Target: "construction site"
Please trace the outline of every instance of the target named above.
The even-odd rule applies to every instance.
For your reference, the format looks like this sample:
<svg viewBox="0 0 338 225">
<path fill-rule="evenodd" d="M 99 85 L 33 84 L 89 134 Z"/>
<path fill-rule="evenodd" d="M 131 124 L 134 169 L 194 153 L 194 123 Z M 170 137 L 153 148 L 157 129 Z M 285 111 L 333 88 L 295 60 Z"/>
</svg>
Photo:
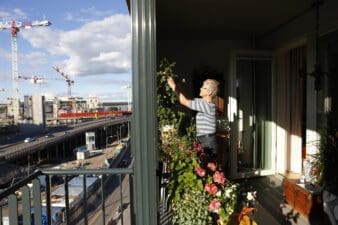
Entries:
<svg viewBox="0 0 338 225">
<path fill-rule="evenodd" d="M 23 22 L 13 20 L 0 22 L 0 31 L 9 31 L 11 38 L 11 57 L 12 73 L 11 77 L 12 89 L 11 91 L 0 86 L 0 95 L 6 93 L 11 93 L 11 97 L 7 98 L 7 103 L 0 103 L 0 135 L 11 133 L 16 133 L 26 129 L 26 127 L 42 130 L 49 126 L 56 126 L 62 124 L 71 124 L 101 118 L 128 115 L 131 113 L 131 88 L 129 87 L 128 102 L 102 102 L 98 97 L 94 96 L 85 98 L 80 96 L 72 96 L 72 87 L 75 82 L 73 78 L 56 65 L 50 66 L 56 77 L 35 75 L 29 76 L 19 70 L 18 51 L 18 38 L 20 29 L 37 29 L 40 27 L 47 27 L 53 24 L 47 20 Z M 20 93 L 19 81 L 30 81 L 32 85 L 35 85 L 52 80 L 57 81 L 64 81 L 67 86 L 67 96 L 63 96 L 47 97 L 39 94 L 25 95 L 21 100 Z"/>
</svg>

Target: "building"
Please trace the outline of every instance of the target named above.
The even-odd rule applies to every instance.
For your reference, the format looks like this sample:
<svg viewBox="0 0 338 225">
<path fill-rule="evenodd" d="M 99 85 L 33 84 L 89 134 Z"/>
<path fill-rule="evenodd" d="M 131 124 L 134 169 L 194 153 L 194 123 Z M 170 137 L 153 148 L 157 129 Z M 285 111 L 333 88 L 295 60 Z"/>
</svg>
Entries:
<svg viewBox="0 0 338 225">
<path fill-rule="evenodd" d="M 328 112 L 334 115 L 338 115 L 336 87 L 338 83 L 336 72 L 338 25 L 338 2 L 334 0 L 318 1 L 262 1 L 258 2 L 228 1 L 150 1 L 131 1 L 131 13 L 133 24 L 133 86 L 134 126 L 135 149 L 145 149 L 134 153 L 136 186 L 145 188 L 137 189 L 140 193 L 154 193 L 156 189 L 155 169 L 157 161 L 156 146 L 152 140 L 157 136 L 151 131 L 156 130 L 156 100 L 153 94 L 156 90 L 155 84 L 156 70 L 162 59 L 166 58 L 175 63 L 175 73 L 179 75 L 179 81 L 185 80 L 183 90 L 189 97 L 193 97 L 205 78 L 214 78 L 220 80 L 223 87 L 219 97 L 224 99 L 224 118 L 230 121 L 231 133 L 227 169 L 233 178 L 260 176 L 271 174 L 278 174 L 285 176 L 290 173 L 303 174 L 303 161 L 316 150 L 315 144 L 318 139 L 318 130 L 326 124 L 326 116 Z M 156 224 L 156 215 L 136 206 L 136 214 L 150 216 L 146 218 L 140 218 L 139 224 Z M 142 200 L 142 206 L 152 207 L 157 202 L 154 196 Z M 337 122 L 331 121 L 332 125 L 337 129 Z M 144 163 L 143 158 L 151 159 Z M 145 139 L 143 133 L 149 135 Z"/>
<path fill-rule="evenodd" d="M 45 98 L 44 96 L 36 95 L 32 97 L 33 106 L 32 108 L 32 112 L 33 124 L 44 127 L 46 124 L 46 119 L 45 102 Z"/>
<path fill-rule="evenodd" d="M 337 116 L 337 76 L 330 76 L 326 74 L 335 74 L 337 57 L 338 1 L 332 0 L 310 2 L 306 0 L 292 1 L 274 1 L 246 2 L 233 0 L 227 1 L 209 1 L 183 0 L 161 1 L 149 0 L 139 1 L 126 1 L 131 7 L 133 42 L 133 105 L 132 142 L 133 156 L 135 160 L 134 169 L 135 224 L 143 224 L 156 225 L 158 220 L 158 164 L 156 140 L 157 136 L 156 117 L 156 70 L 161 59 L 165 57 L 176 62 L 175 72 L 186 81 L 184 89 L 189 96 L 193 96 L 201 81 L 210 75 L 223 82 L 223 90 L 219 97 L 224 99 L 224 116 L 229 121 L 231 129 L 228 170 L 233 178 L 260 176 L 272 174 L 302 173 L 302 162 L 312 151 L 318 136 L 318 129 L 326 124 L 326 112 Z M 337 121 L 330 122 L 337 128 Z"/>
<path fill-rule="evenodd" d="M 23 109 L 23 113 L 24 111 L 23 115 L 25 119 L 31 119 L 33 116 L 33 103 L 32 96 L 24 96 Z"/>
<path fill-rule="evenodd" d="M 100 108 L 100 103 L 101 105 L 99 98 L 95 96 L 89 96 L 86 100 L 87 104 L 87 108 L 89 111 L 97 109 L 99 106 Z"/>
</svg>

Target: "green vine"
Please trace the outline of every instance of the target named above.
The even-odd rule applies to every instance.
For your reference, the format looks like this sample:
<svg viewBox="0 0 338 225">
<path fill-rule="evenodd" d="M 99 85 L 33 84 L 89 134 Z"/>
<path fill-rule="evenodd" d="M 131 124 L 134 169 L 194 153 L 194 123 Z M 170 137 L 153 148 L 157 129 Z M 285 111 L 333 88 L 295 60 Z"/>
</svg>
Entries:
<svg viewBox="0 0 338 225">
<path fill-rule="evenodd" d="M 161 129 L 166 126 L 173 125 L 179 136 L 185 136 L 191 141 L 195 140 L 195 126 L 194 117 L 186 112 L 182 110 L 182 106 L 180 106 L 178 99 L 176 95 L 170 88 L 167 84 L 167 79 L 170 77 L 177 80 L 177 75 L 174 74 L 174 70 L 175 62 L 169 62 L 165 57 L 160 63 L 158 72 L 157 73 L 157 116 L 159 128 Z"/>
</svg>

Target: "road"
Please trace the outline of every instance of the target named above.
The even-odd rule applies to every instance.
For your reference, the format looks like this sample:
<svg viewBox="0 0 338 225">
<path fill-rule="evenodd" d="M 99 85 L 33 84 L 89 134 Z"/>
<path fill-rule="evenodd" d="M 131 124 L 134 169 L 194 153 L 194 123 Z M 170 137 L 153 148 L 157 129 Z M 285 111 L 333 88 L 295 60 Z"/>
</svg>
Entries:
<svg viewBox="0 0 338 225">
<path fill-rule="evenodd" d="M 47 138 L 44 136 L 47 134 L 36 133 L 32 133 L 29 137 L 36 139 L 33 141 L 28 143 L 24 143 L 24 140 L 27 136 L 20 134 L 5 142 L 3 138 L 1 139 L 0 150 L 0 159 L 7 160 L 13 160 L 29 154 L 39 149 L 44 149 L 49 145 L 53 145 L 57 143 L 61 142 L 71 137 L 79 134 L 84 133 L 89 130 L 97 129 L 97 128 L 121 123 L 126 122 L 131 119 L 127 117 L 121 117 L 123 118 L 106 119 L 102 119 L 69 126 L 65 127 L 57 127 L 49 130 L 49 137 Z"/>
</svg>

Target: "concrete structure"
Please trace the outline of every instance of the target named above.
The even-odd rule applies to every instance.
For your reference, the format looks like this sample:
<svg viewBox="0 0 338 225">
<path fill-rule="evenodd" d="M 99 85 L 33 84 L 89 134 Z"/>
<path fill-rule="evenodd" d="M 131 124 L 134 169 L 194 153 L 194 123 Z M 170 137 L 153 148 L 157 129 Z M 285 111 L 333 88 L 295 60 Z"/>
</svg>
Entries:
<svg viewBox="0 0 338 225">
<path fill-rule="evenodd" d="M 88 150 L 94 150 L 96 145 L 95 144 L 95 132 L 86 132 L 85 136 L 86 140 L 86 145 Z"/>
<path fill-rule="evenodd" d="M 33 124 L 44 127 L 46 123 L 45 116 L 45 98 L 44 96 L 36 95 L 32 97 L 32 101 L 33 103 L 32 108 L 33 116 L 32 114 L 33 120 Z"/>
</svg>

